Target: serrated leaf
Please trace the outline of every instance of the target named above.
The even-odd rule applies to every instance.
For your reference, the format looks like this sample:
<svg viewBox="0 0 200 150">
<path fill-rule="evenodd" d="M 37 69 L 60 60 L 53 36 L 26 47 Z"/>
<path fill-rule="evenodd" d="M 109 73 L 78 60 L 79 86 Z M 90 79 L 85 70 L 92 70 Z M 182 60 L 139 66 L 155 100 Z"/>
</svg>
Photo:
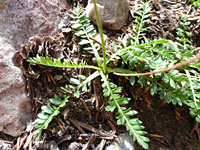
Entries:
<svg viewBox="0 0 200 150">
<path fill-rule="evenodd" d="M 141 146 L 145 149 L 149 149 L 149 145 L 145 142 L 148 142 L 143 140 L 145 139 L 138 138 L 137 141 L 140 145 L 143 145 Z"/>
<path fill-rule="evenodd" d="M 106 107 L 106 111 L 108 111 L 112 112 L 116 109 L 116 105 L 109 105 Z"/>
<path fill-rule="evenodd" d="M 59 109 L 65 106 L 67 101 L 68 101 L 69 96 L 64 95 L 64 99 L 65 98 L 62 102 L 58 107 L 54 106 L 52 108 L 49 104 L 46 106 L 42 106 L 42 112 L 38 114 L 38 119 L 37 119 L 33 122 L 35 122 L 34 128 L 37 130 L 35 130 L 35 134 L 37 134 L 36 140 L 37 139 L 38 141 L 41 135 L 43 130 L 47 128 L 50 122 L 52 121 L 53 117 L 57 116 L 60 112 Z M 53 101 L 55 101 L 55 99 L 59 99 L 56 95 Z"/>
<path fill-rule="evenodd" d="M 129 134 L 132 135 L 139 143 L 144 145 L 141 145 L 145 148 L 149 145 L 146 143 L 148 140 L 148 138 L 143 138 L 146 133 L 146 132 L 141 130 L 144 128 L 141 124 L 141 121 L 137 120 L 139 119 L 132 118 L 137 112 L 133 110 L 131 110 L 131 108 L 128 109 L 119 105 L 126 103 L 131 99 L 127 98 L 123 98 L 125 97 L 118 95 L 120 94 L 114 94 L 113 91 L 114 91 L 113 89 L 117 88 L 117 85 L 110 83 L 106 76 L 101 71 L 101 76 L 103 80 L 103 86 L 102 86 L 104 89 L 104 97 L 105 95 L 105 91 L 109 92 L 108 93 L 107 95 L 110 95 L 110 99 L 108 103 L 109 104 L 106 108 L 106 111 L 111 111 L 113 112 L 116 108 L 117 110 L 117 114 L 118 114 L 116 118 L 117 120 L 117 124 L 120 125 L 125 125 L 127 130 L 131 133 Z"/>
</svg>

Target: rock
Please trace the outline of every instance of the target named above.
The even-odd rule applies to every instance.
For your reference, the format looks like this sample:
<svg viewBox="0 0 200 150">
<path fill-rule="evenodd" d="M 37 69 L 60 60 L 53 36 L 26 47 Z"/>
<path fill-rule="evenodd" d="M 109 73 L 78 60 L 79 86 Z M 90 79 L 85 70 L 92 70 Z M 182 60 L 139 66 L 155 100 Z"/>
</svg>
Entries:
<svg viewBox="0 0 200 150">
<path fill-rule="evenodd" d="M 5 141 L 0 139 L 0 150 L 12 150 L 12 143 L 8 141 Z"/>
<path fill-rule="evenodd" d="M 13 136 L 17 136 L 20 135 L 24 128 L 27 120 L 28 122 L 31 118 L 31 106 L 29 101 L 25 93 L 25 85 L 23 81 L 22 76 L 21 70 L 14 66 L 13 65 L 11 59 L 15 51 L 11 46 L 11 42 L 10 44 L 8 40 L 0 38 L 0 50 L 1 48 L 0 55 L 0 105 L 0 131 Z"/>
<path fill-rule="evenodd" d="M 125 23 L 128 17 L 129 9 L 129 5 L 128 0 L 98 0 L 97 5 L 100 17 L 102 24 L 103 27 L 106 27 L 112 30 L 119 30 Z M 86 9 L 86 13 L 90 20 L 94 22 L 96 25 L 96 19 L 94 7 L 93 0 L 89 0 Z"/>
<path fill-rule="evenodd" d="M 35 145 L 36 147 L 36 149 L 41 149 L 46 150 L 44 149 L 55 150 L 60 150 L 58 147 L 56 142 L 54 141 L 36 141 Z"/>
<path fill-rule="evenodd" d="M 127 133 L 123 133 L 118 136 L 115 140 L 115 141 L 110 144 L 112 145 L 110 145 L 106 147 L 105 146 L 105 150 L 135 150 L 134 146 L 133 137 L 129 135 L 128 131 Z"/>
<path fill-rule="evenodd" d="M 65 0 L 25 0 L 27 1 L 21 0 L 0 0 L 0 4 L 4 4 L 0 6 L 0 35 L 5 36 L 14 42 L 13 45 L 18 49 L 20 48 L 21 44 L 28 41 L 29 37 L 37 35 L 42 37 L 44 36 L 48 36 L 53 35 L 58 31 L 57 27 L 61 19 L 58 15 L 60 11 L 60 10 L 65 8 L 67 9 L 71 8 L 71 4 L 70 6 Z"/>
<path fill-rule="evenodd" d="M 25 92 L 25 84 L 23 80 L 22 74 L 20 69 L 16 67 L 12 64 L 12 58 L 15 52 L 20 49 L 21 44 L 27 42 L 30 37 L 34 35 L 45 36 L 53 35 L 58 31 L 57 26 L 59 23 L 61 18 L 58 17 L 60 9 L 64 8 L 68 9 L 72 6 L 66 5 L 66 1 L 62 0 L 48 0 L 0 0 L 0 132 L 8 134 L 12 136 L 19 136 L 24 129 L 28 121 L 32 118 L 31 111 L 31 107 L 30 102 Z"/>
</svg>

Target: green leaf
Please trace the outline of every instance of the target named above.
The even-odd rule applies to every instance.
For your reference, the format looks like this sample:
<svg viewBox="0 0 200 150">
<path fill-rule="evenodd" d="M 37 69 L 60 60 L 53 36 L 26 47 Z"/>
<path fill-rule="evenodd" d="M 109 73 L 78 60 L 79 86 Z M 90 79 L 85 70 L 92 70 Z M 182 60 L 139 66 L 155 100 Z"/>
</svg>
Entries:
<svg viewBox="0 0 200 150">
<path fill-rule="evenodd" d="M 80 85 L 80 81 L 79 80 L 74 78 L 70 78 L 70 83 L 77 85 Z"/>
<path fill-rule="evenodd" d="M 80 36 L 85 35 L 85 32 L 81 30 L 79 32 L 78 30 L 75 34 L 76 36 Z"/>
<path fill-rule="evenodd" d="M 87 77 L 83 75 L 78 75 L 78 78 L 83 79 L 81 80 L 86 80 Z"/>
<path fill-rule="evenodd" d="M 156 94 L 157 94 L 157 85 L 153 83 L 150 88 L 151 88 L 150 91 L 150 92 L 152 96 Z"/>
<path fill-rule="evenodd" d="M 169 83 L 170 81 L 169 77 L 165 74 L 164 75 L 162 79 L 165 83 Z"/>
<path fill-rule="evenodd" d="M 49 118 L 49 115 L 44 113 L 40 113 L 36 116 L 38 116 L 38 118 L 45 120 Z"/>
<path fill-rule="evenodd" d="M 139 77 L 138 84 L 139 82 L 141 86 L 144 87 L 145 87 L 145 79 L 143 77 Z"/>
<path fill-rule="evenodd" d="M 53 110 L 48 108 L 47 106 L 42 106 L 41 108 L 44 113 L 51 114 L 53 113 Z"/>
<path fill-rule="evenodd" d="M 60 105 L 62 102 L 62 100 L 56 96 L 54 97 L 56 98 L 52 98 L 51 97 L 50 102 L 55 105 Z"/>
<path fill-rule="evenodd" d="M 147 133 L 146 132 L 141 130 L 145 128 L 141 125 L 141 123 L 142 122 L 135 118 L 133 118 L 136 113 L 137 115 L 137 112 L 133 110 L 131 110 L 131 108 L 128 109 L 125 107 L 120 106 L 120 105 L 125 104 L 131 100 L 129 99 L 119 95 L 120 94 L 115 94 L 112 92 L 116 90 L 114 89 L 119 89 L 119 87 L 113 83 L 110 83 L 106 75 L 102 72 L 100 72 L 102 79 L 103 83 L 102 86 L 104 89 L 104 97 L 105 95 L 105 91 L 107 91 L 107 93 L 106 95 L 110 96 L 110 99 L 108 103 L 109 104 L 106 108 L 106 111 L 109 111 L 114 112 L 115 109 L 117 109 L 117 117 L 116 117 L 118 126 L 119 125 L 125 125 L 127 130 L 129 131 L 130 135 L 132 135 L 134 139 L 138 141 L 139 145 L 140 143 L 143 148 L 148 148 L 148 144 L 146 142 L 150 141 L 149 140 L 149 139 L 143 136 Z"/>
<path fill-rule="evenodd" d="M 130 77 L 130 83 L 133 87 L 135 83 L 135 77 Z"/>
<path fill-rule="evenodd" d="M 65 68 L 88 68 L 97 70 L 101 70 L 100 68 L 95 66 L 87 65 L 82 62 L 79 65 L 78 63 L 74 61 L 75 62 L 70 63 L 69 60 L 64 60 L 63 64 L 61 61 L 62 60 L 54 60 L 53 62 L 53 59 L 48 57 L 37 56 L 36 58 L 32 58 L 26 61 L 28 62 L 36 64 L 41 65 L 52 67 Z"/>
<path fill-rule="evenodd" d="M 39 139 L 41 135 L 43 130 L 47 128 L 50 122 L 52 121 L 53 117 L 57 116 L 60 112 L 59 110 L 66 105 L 66 103 L 68 100 L 69 96 L 65 96 L 64 94 L 64 100 L 60 103 L 60 101 L 61 99 L 56 96 L 49 101 L 54 103 L 51 104 L 58 104 L 58 103 L 61 104 L 57 107 L 55 106 L 51 107 L 49 103 L 47 106 L 43 106 L 41 107 L 42 111 L 42 112 L 38 114 L 38 119 L 37 119 L 33 122 L 35 123 L 34 128 L 36 129 L 35 132 L 37 135 L 36 140 L 40 140 Z"/>
<path fill-rule="evenodd" d="M 142 139 L 138 138 L 137 140 L 140 145 L 143 145 L 141 146 L 145 149 L 149 149 L 149 147 L 147 143 L 145 143 L 147 142 L 143 140 L 145 139 Z"/>
<path fill-rule="evenodd" d="M 81 28 L 83 26 L 81 24 L 77 23 L 75 24 L 74 25 L 73 23 L 72 28 L 77 29 Z"/>
<path fill-rule="evenodd" d="M 176 84 L 173 79 L 170 78 L 170 85 L 172 88 L 176 88 Z"/>
<path fill-rule="evenodd" d="M 112 45 L 113 51 L 116 52 L 118 51 L 117 46 L 115 42 L 113 42 Z"/>
<path fill-rule="evenodd" d="M 75 90 L 74 96 L 77 98 L 81 97 L 80 96 L 80 91 L 78 89 L 76 92 Z"/>
<path fill-rule="evenodd" d="M 72 14 L 73 12 L 72 19 L 74 19 L 70 22 L 72 23 L 72 28 L 75 29 L 75 35 L 79 37 L 80 39 L 79 45 L 83 46 L 84 51 L 85 50 L 87 49 L 87 51 L 95 55 L 96 59 L 97 59 L 97 63 L 99 67 L 103 65 L 102 64 L 100 57 L 98 53 L 99 45 L 95 45 L 94 41 L 92 40 L 91 39 L 91 38 L 95 39 L 96 31 L 93 26 L 90 22 L 90 21 L 85 14 L 84 12 L 83 14 L 83 8 L 77 7 L 77 9 L 73 9 L 73 10 Z M 87 47 L 87 48 L 85 47 L 86 45 Z"/>
<path fill-rule="evenodd" d="M 110 105 L 112 104 L 108 105 L 106 108 L 106 112 L 107 111 L 113 112 L 116 108 L 116 105 Z"/>
<path fill-rule="evenodd" d="M 46 120 L 38 119 L 35 120 L 36 124 L 44 124 Z"/>
<path fill-rule="evenodd" d="M 169 73 L 170 77 L 173 77 L 179 73 L 179 71 L 177 70 L 171 70 Z"/>
<path fill-rule="evenodd" d="M 82 39 L 79 43 L 79 45 L 85 45 L 91 43 L 87 40 L 85 39 Z"/>
</svg>

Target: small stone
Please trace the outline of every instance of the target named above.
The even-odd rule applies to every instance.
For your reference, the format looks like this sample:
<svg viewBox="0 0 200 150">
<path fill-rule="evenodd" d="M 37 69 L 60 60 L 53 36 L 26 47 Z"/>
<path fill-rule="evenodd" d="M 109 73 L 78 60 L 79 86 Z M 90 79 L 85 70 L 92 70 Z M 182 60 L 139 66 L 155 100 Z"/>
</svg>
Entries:
<svg viewBox="0 0 200 150">
<path fill-rule="evenodd" d="M 101 42 L 101 38 L 99 33 L 98 32 L 95 36 L 95 38 L 100 44 Z M 103 34 L 104 42 L 108 39 L 106 38 L 108 38 L 106 34 Z"/>
<path fill-rule="evenodd" d="M 55 75 L 54 78 L 57 82 L 58 81 L 62 79 L 64 77 L 61 75 Z"/>
<path fill-rule="evenodd" d="M 12 150 L 12 143 L 8 142 L 10 141 L 1 140 L 0 138 L 0 150 Z"/>
<path fill-rule="evenodd" d="M 112 144 L 106 147 L 105 146 L 105 150 L 135 150 L 134 145 L 133 137 L 129 135 L 129 133 L 127 132 L 125 133 L 123 133 L 118 136 L 115 140 L 115 141 L 111 143 Z"/>
<path fill-rule="evenodd" d="M 97 5 L 100 17 L 102 24 L 102 26 L 112 30 L 119 30 L 125 23 L 128 17 L 129 9 L 129 4 L 128 0 L 98 0 Z M 96 24 L 96 20 L 95 11 L 94 7 L 93 0 L 89 0 L 86 9 L 86 14 L 91 21 Z"/>
</svg>

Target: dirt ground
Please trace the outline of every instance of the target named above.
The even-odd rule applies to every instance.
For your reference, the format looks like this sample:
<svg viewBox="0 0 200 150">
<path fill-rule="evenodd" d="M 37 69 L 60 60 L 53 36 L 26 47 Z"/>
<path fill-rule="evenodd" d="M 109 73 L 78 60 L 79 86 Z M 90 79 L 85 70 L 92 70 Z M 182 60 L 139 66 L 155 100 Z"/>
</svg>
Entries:
<svg viewBox="0 0 200 150">
<path fill-rule="evenodd" d="M 198 138 L 197 133 L 191 134 L 195 123 L 194 119 L 190 117 L 187 107 L 179 107 L 168 104 L 162 105 L 163 102 L 157 99 L 153 100 L 152 110 L 144 109 L 143 112 L 139 112 L 139 116 L 144 124 L 148 133 L 149 133 L 150 141 L 150 150 L 199 150 L 200 148 L 200 142 Z M 140 149 L 139 146 L 138 149 Z"/>
</svg>

